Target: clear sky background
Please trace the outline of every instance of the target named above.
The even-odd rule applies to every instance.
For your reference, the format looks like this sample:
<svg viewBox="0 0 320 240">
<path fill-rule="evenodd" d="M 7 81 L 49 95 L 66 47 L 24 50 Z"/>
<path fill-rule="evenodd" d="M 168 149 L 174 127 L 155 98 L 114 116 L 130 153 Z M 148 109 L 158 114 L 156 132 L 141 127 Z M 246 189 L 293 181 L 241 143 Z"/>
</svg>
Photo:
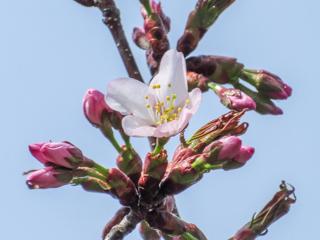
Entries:
<svg viewBox="0 0 320 240">
<path fill-rule="evenodd" d="M 22 172 L 42 166 L 29 154 L 27 146 L 31 143 L 51 140 L 55 141 L 68 140 L 81 148 L 86 155 L 107 166 L 114 166 L 116 153 L 98 131 L 90 125 L 83 116 L 81 102 L 85 91 L 92 87 L 104 92 L 108 80 L 127 75 L 108 31 L 101 21 L 101 14 L 95 9 L 84 8 L 71 0 L 35 0 L 31 1 L 2 1 L 0 8 L 0 98 L 2 105 L 0 123 L 1 143 L 0 147 L 1 165 L 0 229 L 1 239 L 48 240 L 88 240 L 99 239 L 104 225 L 119 207 L 119 202 L 106 195 L 85 192 L 79 187 L 66 187 L 50 190 L 32 191 L 26 188 Z M 289 214 L 271 227 L 268 235 L 262 238 L 266 240 L 285 239 L 295 240 L 314 239 L 318 236 L 320 195 L 319 190 L 319 123 L 319 59 L 320 49 L 319 14 L 320 2 L 316 0 L 299 1 L 295 0 L 239 0 L 223 14 L 192 55 L 212 54 L 236 57 L 249 68 L 264 68 L 278 74 L 295 89 L 290 100 L 277 103 L 284 109 L 285 114 L 279 117 L 259 115 L 253 112 L 248 113 L 244 119 L 250 123 L 249 131 L 243 138 L 244 143 L 256 146 L 256 154 L 244 168 L 228 172 L 218 171 L 206 175 L 201 182 L 179 195 L 177 201 L 181 214 L 186 221 L 197 224 L 210 239 L 227 239 L 272 197 L 282 179 L 286 180 L 297 188 L 298 201 Z M 172 19 L 172 30 L 170 37 L 173 47 L 181 34 L 189 11 L 194 7 L 196 0 L 162 0 L 165 11 Z M 198 114 L 192 119 L 189 134 L 203 124 L 227 111 L 213 94 L 207 93 Z M 134 26 L 141 26 L 138 0 L 117 0 L 122 13 L 122 17 L 128 37 Z M 144 52 L 131 45 L 145 79 L 150 78 L 145 62 Z M 139 152 L 143 155 L 147 152 L 147 141 L 138 138 L 135 143 Z M 126 239 L 141 239 L 136 231 Z M 173 141 L 167 148 L 172 152 L 177 141 Z"/>
</svg>

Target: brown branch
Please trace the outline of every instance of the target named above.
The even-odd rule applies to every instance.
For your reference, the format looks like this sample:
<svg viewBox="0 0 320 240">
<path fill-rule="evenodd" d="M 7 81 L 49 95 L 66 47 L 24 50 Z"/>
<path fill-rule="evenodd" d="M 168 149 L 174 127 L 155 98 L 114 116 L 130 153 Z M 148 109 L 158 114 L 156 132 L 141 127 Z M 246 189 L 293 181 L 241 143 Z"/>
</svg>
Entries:
<svg viewBox="0 0 320 240">
<path fill-rule="evenodd" d="M 142 220 L 141 216 L 136 212 L 133 210 L 131 210 L 121 221 L 120 223 L 112 227 L 112 228 L 109 232 L 105 237 L 104 240 L 121 240 L 127 235 L 133 231 L 138 223 Z"/>
<path fill-rule="evenodd" d="M 120 16 L 120 12 L 115 3 L 114 0 L 74 0 L 77 2 L 85 6 L 90 7 L 94 6 L 100 9 L 103 14 L 103 21 L 108 27 L 112 35 L 118 49 L 120 55 L 127 71 L 129 76 L 139 81 L 144 82 L 137 65 L 134 58 L 126 37 L 122 26 Z"/>
</svg>

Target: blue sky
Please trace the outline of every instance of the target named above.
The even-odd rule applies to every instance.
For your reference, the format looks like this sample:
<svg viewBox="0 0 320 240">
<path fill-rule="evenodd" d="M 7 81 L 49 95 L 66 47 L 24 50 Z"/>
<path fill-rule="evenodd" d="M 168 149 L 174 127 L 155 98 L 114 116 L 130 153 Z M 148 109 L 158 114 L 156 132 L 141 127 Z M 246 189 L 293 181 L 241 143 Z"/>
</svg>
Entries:
<svg viewBox="0 0 320 240">
<path fill-rule="evenodd" d="M 70 0 L 35 1 L 2 1 L 0 11 L 0 80 L 2 109 L 0 128 L 2 136 L 0 148 L 2 167 L 2 192 L 0 200 L 0 226 L 3 239 L 49 240 L 58 239 L 74 239 L 78 240 L 99 239 L 103 226 L 119 207 L 119 203 L 108 196 L 83 192 L 80 188 L 72 187 L 40 191 L 31 191 L 27 189 L 21 172 L 42 166 L 28 153 L 27 145 L 31 143 L 51 140 L 55 141 L 68 140 L 81 148 L 86 155 L 107 166 L 113 166 L 116 153 L 96 129 L 91 126 L 83 116 L 81 103 L 83 95 L 87 89 L 92 87 L 104 92 L 108 81 L 126 74 L 110 35 L 106 28 L 101 22 L 101 15 L 97 10 L 84 8 Z M 238 1 L 224 13 L 193 54 L 212 54 L 236 57 L 249 68 L 262 68 L 275 72 L 294 88 L 293 96 L 287 101 L 278 102 L 286 113 L 281 117 L 263 116 L 249 112 L 245 118 L 250 124 L 249 130 L 243 138 L 244 143 L 252 145 L 256 148 L 256 154 L 244 168 L 228 172 L 219 171 L 209 174 L 199 183 L 177 197 L 179 209 L 185 220 L 197 224 L 210 239 L 227 239 L 270 199 L 283 178 L 297 187 L 298 202 L 287 216 L 271 227 L 268 235 L 260 239 L 288 239 L 292 240 L 311 239 L 318 235 L 320 195 L 318 189 L 319 177 L 318 134 L 319 110 L 318 90 L 320 86 L 318 76 L 320 47 L 319 14 L 320 1 L 312 0 L 303 2 L 295 0 L 252 0 Z M 192 9 L 196 1 L 174 1 L 162 0 L 167 15 L 172 17 L 172 30 L 170 37 L 173 47 L 182 32 L 188 12 Z M 192 119 L 189 133 L 226 111 L 213 94 L 207 93 L 204 98 L 199 114 Z M 142 25 L 137 0 L 117 0 L 128 37 L 133 27 Z M 145 62 L 144 53 L 131 45 L 145 79 L 150 78 Z M 135 139 L 136 149 L 143 155 L 147 152 L 145 139 Z M 135 232 L 126 239 L 139 239 L 139 235 Z M 167 146 L 172 153 L 177 140 Z"/>
</svg>

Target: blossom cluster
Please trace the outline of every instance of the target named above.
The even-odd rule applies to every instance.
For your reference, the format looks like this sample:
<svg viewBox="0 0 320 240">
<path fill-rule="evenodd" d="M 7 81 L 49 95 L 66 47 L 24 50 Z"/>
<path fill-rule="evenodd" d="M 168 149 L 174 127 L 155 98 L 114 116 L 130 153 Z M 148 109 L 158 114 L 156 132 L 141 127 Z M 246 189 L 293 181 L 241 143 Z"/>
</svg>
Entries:
<svg viewBox="0 0 320 240">
<path fill-rule="evenodd" d="M 178 41 L 176 49 L 170 48 L 168 37 L 171 20 L 165 14 L 160 3 L 153 0 L 140 0 L 144 27 L 134 29 L 132 37 L 135 44 L 145 51 L 152 78 L 149 84 L 131 77 L 137 75 L 137 68 L 131 75 L 131 69 L 136 67 L 127 54 L 128 48 L 120 49 L 127 42 L 120 35 L 122 30 L 116 5 L 113 0 L 75 0 L 85 6 L 98 8 L 104 13 L 104 21 L 115 38 L 130 76 L 108 81 L 106 94 L 94 89 L 88 89 L 83 99 L 83 112 L 88 121 L 104 135 L 118 152 L 116 159 L 117 168 L 106 168 L 83 154 L 81 150 L 70 142 L 46 142 L 29 145 L 30 153 L 43 165 L 43 169 L 28 171 L 26 184 L 32 189 L 58 188 L 68 184 L 81 186 L 86 191 L 104 193 L 118 199 L 122 207 L 106 226 L 103 232 L 103 239 L 121 239 L 140 223 L 140 232 L 144 239 L 156 240 L 162 238 L 176 240 L 202 240 L 207 239 L 197 226 L 182 220 L 178 212 L 174 196 L 188 189 L 202 179 L 207 172 L 220 170 L 227 171 L 243 167 L 252 157 L 255 151 L 254 147 L 243 144 L 240 136 L 245 133 L 249 125 L 240 118 L 248 111 L 252 110 L 262 114 L 282 115 L 282 110 L 271 100 L 283 100 L 291 96 L 292 89 L 277 76 L 265 70 L 250 70 L 246 68 L 234 58 L 210 55 L 188 56 L 194 50 L 209 28 L 217 19 L 222 12 L 235 1 L 229 0 L 199 0 L 194 9 L 190 14 L 183 35 Z M 283 183 L 280 190 L 273 199 L 251 223 L 246 225 L 231 240 L 248 240 L 257 238 L 268 226 L 286 213 L 295 199 L 291 197 L 294 192 Z M 207 90 L 212 90 L 218 97 L 223 105 L 230 109 L 227 113 L 207 123 L 186 140 L 184 134 L 192 117 L 200 107 L 202 96 Z M 142 158 L 131 143 L 131 137 L 147 137 L 151 144 L 151 150 Z M 181 138 L 171 160 L 165 146 L 168 141 L 177 135 Z M 119 131 L 123 144 L 114 136 L 114 131 Z"/>
</svg>

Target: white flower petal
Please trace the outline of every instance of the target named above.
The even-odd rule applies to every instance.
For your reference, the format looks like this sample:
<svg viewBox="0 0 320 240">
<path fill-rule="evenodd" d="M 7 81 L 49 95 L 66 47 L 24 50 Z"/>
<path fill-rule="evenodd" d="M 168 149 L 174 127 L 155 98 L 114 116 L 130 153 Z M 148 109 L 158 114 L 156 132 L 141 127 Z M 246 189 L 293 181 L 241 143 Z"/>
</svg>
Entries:
<svg viewBox="0 0 320 240">
<path fill-rule="evenodd" d="M 200 89 L 199 88 L 195 88 L 189 93 L 189 97 L 190 103 L 187 107 L 188 107 L 192 114 L 194 114 L 198 111 L 201 101 L 202 97 L 202 93 Z"/>
<path fill-rule="evenodd" d="M 175 104 L 176 106 L 180 106 L 184 104 L 184 102 L 188 96 L 188 90 L 186 72 L 186 65 L 185 60 L 183 54 L 173 49 L 166 52 L 162 58 L 159 69 L 159 71 L 154 77 L 150 84 L 150 88 L 151 90 L 153 85 L 160 85 L 160 89 L 154 89 L 161 101 L 165 100 L 167 96 L 172 96 L 174 93 L 177 97 Z"/>
<path fill-rule="evenodd" d="M 153 136 L 156 129 L 156 128 L 149 125 L 148 122 L 144 121 L 144 120 L 134 116 L 130 115 L 126 116 L 122 119 L 122 126 L 125 132 L 128 136 L 145 137 Z"/>
<path fill-rule="evenodd" d="M 133 115 L 145 120 L 151 123 L 152 121 L 148 110 L 146 107 L 147 102 L 145 96 L 149 95 L 149 89 L 147 85 L 138 81 L 134 79 L 126 78 L 119 78 L 109 82 L 107 88 L 106 101 L 109 106 L 113 109 L 120 112 L 125 115 L 133 114 Z"/>
</svg>

